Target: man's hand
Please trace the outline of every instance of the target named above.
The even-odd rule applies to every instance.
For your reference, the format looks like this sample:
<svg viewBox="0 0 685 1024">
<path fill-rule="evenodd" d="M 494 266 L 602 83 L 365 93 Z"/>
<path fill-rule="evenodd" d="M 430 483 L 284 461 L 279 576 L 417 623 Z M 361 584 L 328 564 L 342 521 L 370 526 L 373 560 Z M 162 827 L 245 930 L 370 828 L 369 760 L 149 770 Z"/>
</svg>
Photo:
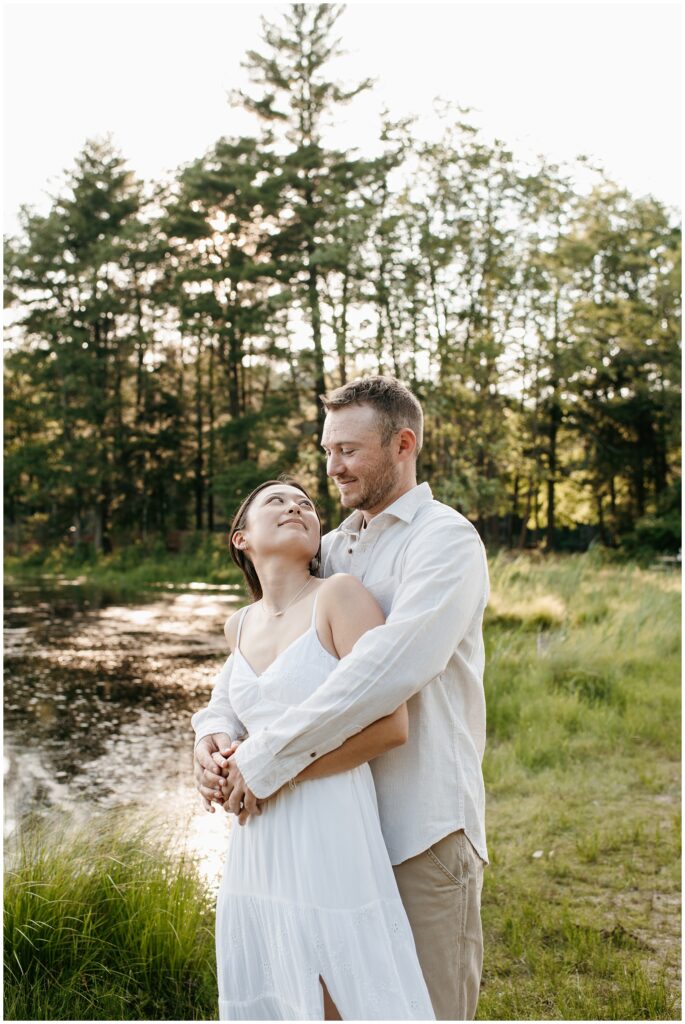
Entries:
<svg viewBox="0 0 685 1024">
<path fill-rule="evenodd" d="M 251 814 L 261 814 L 261 808 L 254 793 L 248 787 L 235 761 L 229 757 L 228 764 L 228 771 L 223 781 L 224 803 L 224 808 L 238 816 L 239 824 L 244 825 Z"/>
<path fill-rule="evenodd" d="M 200 794 L 204 808 L 214 814 L 213 802 L 224 803 L 225 798 L 222 793 L 223 772 L 228 770 L 228 757 L 233 753 L 237 746 L 237 742 L 233 745 L 229 735 L 220 733 L 206 736 L 199 741 L 194 751 L 194 774 L 196 786 Z"/>
</svg>

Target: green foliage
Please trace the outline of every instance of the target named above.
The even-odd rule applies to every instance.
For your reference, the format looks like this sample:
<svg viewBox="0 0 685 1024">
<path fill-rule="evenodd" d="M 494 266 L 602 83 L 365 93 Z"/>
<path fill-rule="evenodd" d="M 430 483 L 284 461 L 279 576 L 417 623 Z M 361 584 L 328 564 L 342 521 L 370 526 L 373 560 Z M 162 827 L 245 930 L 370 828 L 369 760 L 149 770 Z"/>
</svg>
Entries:
<svg viewBox="0 0 685 1024">
<path fill-rule="evenodd" d="M 178 537 L 179 550 L 169 551 L 163 540 L 155 537 L 115 549 L 109 554 L 95 555 L 90 547 L 74 549 L 67 545 L 59 545 L 49 550 L 41 549 L 26 557 L 7 556 L 5 566 L 8 577 L 26 578 L 36 575 L 57 575 L 75 579 L 82 579 L 100 586 L 113 587 L 119 592 L 125 592 L 130 599 L 153 584 L 180 584 L 194 582 L 241 585 L 243 577 L 231 560 L 225 534 L 204 534 L 196 533 Z"/>
<path fill-rule="evenodd" d="M 5 918 L 4 1017 L 11 1020 L 118 1020 L 211 1019 L 217 1013 L 212 903 L 194 865 L 158 837 L 133 832 L 115 819 L 100 818 L 81 829 L 51 822 L 29 826 L 10 845 L 4 883 Z"/>
<path fill-rule="evenodd" d="M 24 209 L 21 236 L 5 242 L 6 296 L 15 313 L 5 365 L 5 491 L 11 550 L 54 544 L 71 532 L 79 543 L 106 554 L 114 537 L 220 526 L 251 483 L 284 469 L 303 476 L 318 497 L 324 522 L 333 526 L 336 513 L 318 448 L 324 416 L 317 395 L 363 372 L 393 373 L 412 385 L 425 408 L 425 444 L 419 468 L 438 496 L 474 520 L 486 541 L 495 546 L 563 548 L 560 528 L 592 527 L 602 545 L 634 555 L 678 550 L 679 509 L 669 498 L 680 478 L 680 231 L 676 214 L 652 197 L 636 197 L 581 161 L 590 189 L 576 185 L 577 166 L 558 166 L 541 156 L 534 167 L 518 159 L 503 139 L 488 139 L 464 108 L 442 104 L 438 136 L 423 141 L 411 118 L 388 118 L 381 131 L 382 154 L 372 158 L 328 146 L 327 125 L 371 83 L 339 84 L 333 61 L 343 52 L 335 36 L 342 6 L 294 4 L 263 26 L 263 45 L 245 55 L 251 88 L 234 98 L 255 115 L 256 134 L 217 140 L 166 183 L 146 190 L 108 140 L 88 140 L 45 217 Z"/>
<path fill-rule="evenodd" d="M 679 478 L 660 497 L 654 514 L 642 516 L 635 524 L 634 529 L 622 538 L 621 547 L 631 557 L 649 556 L 656 552 L 673 554 L 681 550 L 682 542 L 681 482 Z"/>
</svg>

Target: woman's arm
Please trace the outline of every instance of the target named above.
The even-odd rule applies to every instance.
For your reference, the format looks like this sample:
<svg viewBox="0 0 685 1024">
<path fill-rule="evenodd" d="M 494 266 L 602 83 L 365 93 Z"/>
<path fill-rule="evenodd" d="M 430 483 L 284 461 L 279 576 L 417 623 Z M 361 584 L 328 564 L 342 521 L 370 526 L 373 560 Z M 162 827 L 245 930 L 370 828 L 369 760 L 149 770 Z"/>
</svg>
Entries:
<svg viewBox="0 0 685 1024">
<path fill-rule="evenodd" d="M 194 774 L 197 787 L 206 810 L 214 812 L 213 802 L 222 803 L 221 787 L 222 771 L 226 770 L 227 759 L 234 750 L 240 737 L 246 737 L 247 731 L 233 709 L 228 691 L 233 659 L 231 654 L 215 678 L 209 704 L 194 714 L 191 720 L 196 736 L 194 755 Z M 236 612 L 226 622 L 224 630 L 230 651 L 234 650 L 239 616 Z"/>
</svg>

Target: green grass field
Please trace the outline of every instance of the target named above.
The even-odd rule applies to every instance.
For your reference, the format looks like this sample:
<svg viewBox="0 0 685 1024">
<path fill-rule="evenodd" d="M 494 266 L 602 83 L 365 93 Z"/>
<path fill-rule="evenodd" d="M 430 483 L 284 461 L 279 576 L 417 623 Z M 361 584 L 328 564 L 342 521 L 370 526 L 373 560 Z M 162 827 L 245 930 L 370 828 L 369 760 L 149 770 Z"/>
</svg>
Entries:
<svg viewBox="0 0 685 1024">
<path fill-rule="evenodd" d="M 483 913 L 486 953 L 479 1016 L 484 1019 L 679 1019 L 680 929 L 680 577 L 633 566 L 603 565 L 588 555 L 541 561 L 500 559 L 492 564 L 492 599 L 486 620 L 488 745 L 484 768 L 488 805 L 487 821 L 491 863 L 484 886 Z"/>
<path fill-rule="evenodd" d="M 680 580 L 677 575 L 628 565 L 603 564 L 596 556 L 545 559 L 499 557 L 491 564 L 492 598 L 486 622 L 488 744 L 484 768 L 488 798 L 487 825 L 491 860 L 483 890 L 485 959 L 479 1019 L 680 1019 Z M 5 1014 L 7 1019 L 202 1019 L 216 1016 L 211 905 L 193 866 L 115 823 L 80 834 L 44 832 L 26 836 L 23 848 L 12 853 L 5 878 Z"/>
</svg>

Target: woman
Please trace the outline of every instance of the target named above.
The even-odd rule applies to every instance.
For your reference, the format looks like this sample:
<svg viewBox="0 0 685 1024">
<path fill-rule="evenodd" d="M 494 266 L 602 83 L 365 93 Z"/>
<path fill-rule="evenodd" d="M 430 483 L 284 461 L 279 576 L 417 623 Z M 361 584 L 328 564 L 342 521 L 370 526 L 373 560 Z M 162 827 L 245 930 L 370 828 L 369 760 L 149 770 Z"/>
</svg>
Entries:
<svg viewBox="0 0 685 1024">
<path fill-rule="evenodd" d="M 261 813 L 248 818 L 243 828 L 233 828 L 217 906 L 217 952 L 220 1016 L 225 1019 L 435 1019 L 381 832 L 369 759 L 407 740 L 407 713 L 405 704 L 313 763 L 260 806 Z M 228 619 L 225 633 L 234 658 L 229 691 L 233 709 L 252 735 L 313 693 L 364 632 L 384 622 L 380 607 L 357 579 L 341 574 L 326 580 L 317 579 L 321 526 L 313 503 L 302 487 L 294 482 L 269 481 L 252 492 L 239 509 L 230 531 L 231 554 L 244 573 L 254 601 Z"/>
</svg>

